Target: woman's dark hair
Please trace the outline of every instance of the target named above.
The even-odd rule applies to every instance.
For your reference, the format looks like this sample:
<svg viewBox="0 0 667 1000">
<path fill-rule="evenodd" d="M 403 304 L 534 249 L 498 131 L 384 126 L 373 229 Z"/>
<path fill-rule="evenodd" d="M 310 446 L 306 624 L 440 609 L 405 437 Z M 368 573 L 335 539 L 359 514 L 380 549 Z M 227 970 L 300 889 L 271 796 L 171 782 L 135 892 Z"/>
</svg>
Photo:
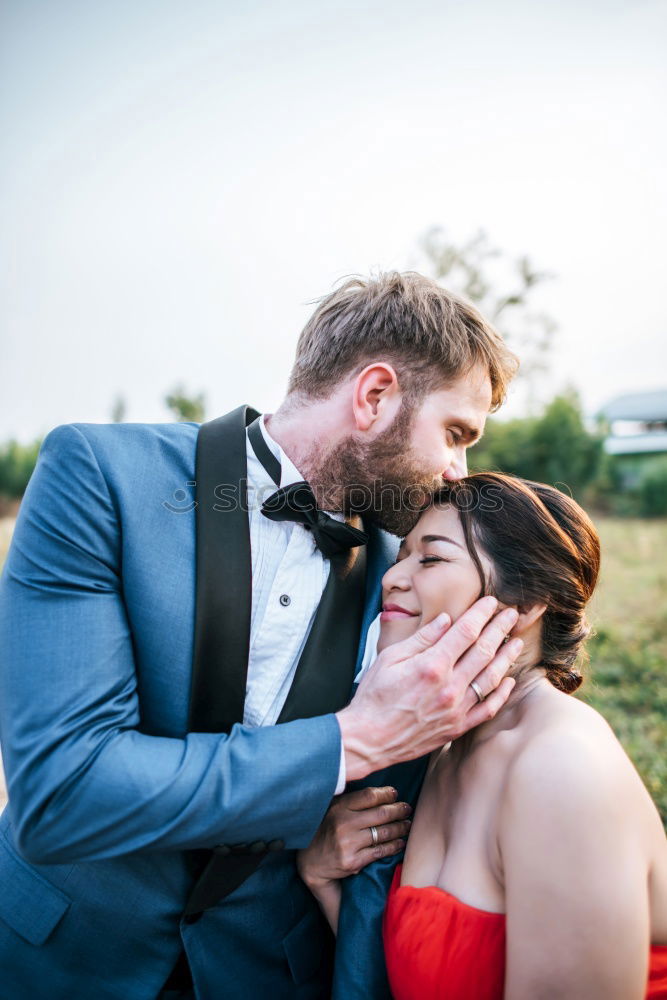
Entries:
<svg viewBox="0 0 667 1000">
<path fill-rule="evenodd" d="M 585 511 L 572 499 L 553 487 L 497 473 L 478 473 L 448 485 L 435 495 L 434 504 L 438 506 L 450 504 L 458 511 L 468 549 L 482 581 L 482 594 L 493 594 L 504 604 L 525 608 L 535 604 L 545 604 L 542 635 L 542 662 L 551 684 L 570 694 L 582 684 L 582 675 L 577 667 L 582 645 L 591 631 L 585 617 L 585 609 L 596 584 L 600 562 L 599 535 Z M 485 553 L 492 565 L 491 578 L 486 579 L 478 553 L 479 548 Z"/>
</svg>

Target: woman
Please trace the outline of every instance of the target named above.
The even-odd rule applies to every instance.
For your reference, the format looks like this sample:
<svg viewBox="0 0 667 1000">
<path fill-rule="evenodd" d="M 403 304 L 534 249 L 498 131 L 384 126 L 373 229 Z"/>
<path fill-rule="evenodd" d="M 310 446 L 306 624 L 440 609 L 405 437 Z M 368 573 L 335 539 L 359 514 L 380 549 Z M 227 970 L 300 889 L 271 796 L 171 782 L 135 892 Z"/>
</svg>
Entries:
<svg viewBox="0 0 667 1000">
<path fill-rule="evenodd" d="M 432 756 L 416 809 L 403 864 L 396 868 L 384 915 L 384 945 L 390 984 L 395 1000 L 450 998 L 457 1000 L 535 1000 L 542 997 L 576 1000 L 635 1000 L 667 996 L 667 844 L 659 817 L 638 775 L 605 721 L 594 710 L 569 696 L 582 682 L 576 664 L 589 631 L 584 614 L 599 572 L 599 540 L 591 521 L 577 504 L 554 488 L 495 474 L 480 474 L 454 484 L 439 494 L 401 546 L 397 562 L 384 576 L 377 650 L 405 638 L 444 610 L 455 620 L 484 592 L 518 610 L 512 637 L 524 643 L 512 671 L 517 682 L 506 705 L 495 718 Z M 385 788 L 384 823 L 359 792 L 338 799 L 311 846 L 298 857 L 299 868 L 335 929 L 339 896 L 334 874 L 351 874 L 372 859 L 368 836 L 385 843 L 376 853 L 398 853 L 407 827 L 406 808 Z M 365 664 L 374 659 L 377 630 L 370 637 Z"/>
</svg>

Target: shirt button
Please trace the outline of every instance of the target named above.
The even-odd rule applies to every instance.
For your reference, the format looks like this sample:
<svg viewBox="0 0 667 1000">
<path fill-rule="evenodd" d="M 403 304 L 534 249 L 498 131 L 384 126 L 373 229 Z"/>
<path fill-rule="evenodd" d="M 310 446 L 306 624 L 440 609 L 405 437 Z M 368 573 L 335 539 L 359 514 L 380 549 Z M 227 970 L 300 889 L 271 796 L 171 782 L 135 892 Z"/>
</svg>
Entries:
<svg viewBox="0 0 667 1000">
<path fill-rule="evenodd" d="M 286 594 L 282 594 L 279 599 L 280 603 L 283 607 L 287 607 L 291 604 L 291 600 L 290 596 Z"/>
</svg>

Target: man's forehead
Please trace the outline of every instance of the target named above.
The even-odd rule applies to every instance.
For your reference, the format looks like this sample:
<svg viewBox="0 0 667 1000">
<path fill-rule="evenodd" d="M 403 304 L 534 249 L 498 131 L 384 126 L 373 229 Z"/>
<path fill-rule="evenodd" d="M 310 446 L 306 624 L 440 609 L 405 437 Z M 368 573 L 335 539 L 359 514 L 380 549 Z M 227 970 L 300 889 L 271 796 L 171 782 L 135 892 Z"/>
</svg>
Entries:
<svg viewBox="0 0 667 1000">
<path fill-rule="evenodd" d="M 434 392 L 433 397 L 441 407 L 454 407 L 458 410 L 466 410 L 471 415 L 489 412 L 492 402 L 492 389 L 490 375 L 482 369 L 476 368 Z"/>
</svg>

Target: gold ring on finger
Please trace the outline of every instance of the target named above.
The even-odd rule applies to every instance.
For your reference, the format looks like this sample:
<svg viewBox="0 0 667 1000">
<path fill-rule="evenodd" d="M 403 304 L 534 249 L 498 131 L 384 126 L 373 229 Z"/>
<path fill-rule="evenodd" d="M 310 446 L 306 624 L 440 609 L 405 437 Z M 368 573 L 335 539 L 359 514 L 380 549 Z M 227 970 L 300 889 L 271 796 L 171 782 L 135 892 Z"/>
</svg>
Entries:
<svg viewBox="0 0 667 1000">
<path fill-rule="evenodd" d="M 377 846 L 379 842 L 379 836 L 377 828 L 374 826 L 370 826 L 369 829 L 372 839 L 372 846 Z"/>
<path fill-rule="evenodd" d="M 469 686 L 471 687 L 475 694 L 477 699 L 477 702 L 480 703 L 484 701 L 485 697 L 479 684 L 475 680 L 471 681 Z"/>
</svg>

